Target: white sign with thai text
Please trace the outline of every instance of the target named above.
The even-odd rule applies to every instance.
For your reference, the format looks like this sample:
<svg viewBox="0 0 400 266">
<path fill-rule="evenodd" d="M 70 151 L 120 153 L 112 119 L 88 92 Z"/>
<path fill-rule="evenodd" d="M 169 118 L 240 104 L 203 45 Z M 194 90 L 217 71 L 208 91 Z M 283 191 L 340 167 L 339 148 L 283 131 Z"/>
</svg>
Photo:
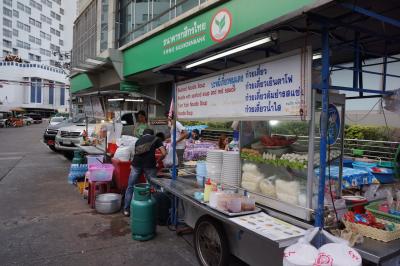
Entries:
<svg viewBox="0 0 400 266">
<path fill-rule="evenodd" d="M 264 117 L 271 119 L 309 119 L 311 90 L 311 65 L 312 59 L 311 48 L 303 51 L 298 50 L 259 62 L 216 75 L 211 75 L 203 79 L 178 84 L 176 91 L 177 115 L 178 119 L 185 120 L 218 119 L 254 120 Z"/>
</svg>

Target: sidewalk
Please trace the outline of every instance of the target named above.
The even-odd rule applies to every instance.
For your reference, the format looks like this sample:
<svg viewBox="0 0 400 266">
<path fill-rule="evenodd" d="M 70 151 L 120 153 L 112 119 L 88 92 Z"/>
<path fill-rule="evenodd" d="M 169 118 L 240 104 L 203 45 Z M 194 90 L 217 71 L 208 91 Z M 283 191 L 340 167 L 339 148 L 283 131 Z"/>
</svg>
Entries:
<svg viewBox="0 0 400 266">
<path fill-rule="evenodd" d="M 70 164 L 66 159 L 50 150 L 40 142 L 45 124 L 21 128 L 0 128 L 0 137 L 2 144 L 0 151 L 0 250 L 1 265 L 164 265 L 198 265 L 193 248 L 183 239 L 164 227 L 157 227 L 158 233 L 156 239 L 146 242 L 138 242 L 131 239 L 128 219 L 119 214 L 109 215 L 101 215 L 90 209 L 75 187 L 67 184 L 67 176 Z"/>
</svg>

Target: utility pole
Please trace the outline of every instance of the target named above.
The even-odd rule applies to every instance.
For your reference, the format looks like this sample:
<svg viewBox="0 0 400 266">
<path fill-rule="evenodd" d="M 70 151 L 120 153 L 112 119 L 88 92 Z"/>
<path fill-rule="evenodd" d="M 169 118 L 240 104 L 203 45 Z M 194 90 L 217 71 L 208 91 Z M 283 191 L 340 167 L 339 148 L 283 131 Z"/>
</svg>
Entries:
<svg viewBox="0 0 400 266">
<path fill-rule="evenodd" d="M 59 56 L 59 61 L 57 61 L 55 62 L 55 66 L 61 68 L 67 77 L 68 79 L 70 76 L 71 67 L 72 55 L 72 50 L 68 52 L 52 51 L 52 52 L 54 56 Z M 71 90 L 69 85 L 68 93 L 69 91 L 69 98 L 68 102 L 69 108 L 69 117 L 72 117 L 72 95 Z"/>
</svg>

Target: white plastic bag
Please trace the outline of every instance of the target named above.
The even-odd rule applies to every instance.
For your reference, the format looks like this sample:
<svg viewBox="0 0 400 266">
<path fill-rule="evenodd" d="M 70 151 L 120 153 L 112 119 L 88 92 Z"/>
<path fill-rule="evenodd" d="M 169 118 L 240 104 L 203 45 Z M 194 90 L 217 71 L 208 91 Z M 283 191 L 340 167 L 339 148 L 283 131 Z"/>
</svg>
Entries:
<svg viewBox="0 0 400 266">
<path fill-rule="evenodd" d="M 118 147 L 115 153 L 113 158 L 117 159 L 121 161 L 129 161 L 131 156 L 131 151 L 132 151 L 131 147 L 125 146 L 120 146 L 122 147 Z"/>
<path fill-rule="evenodd" d="M 173 165 L 173 148 L 171 144 L 168 148 L 166 157 L 163 159 L 163 163 L 164 167 L 172 167 Z M 178 165 L 178 157 L 176 153 L 175 154 L 175 165 Z"/>
</svg>

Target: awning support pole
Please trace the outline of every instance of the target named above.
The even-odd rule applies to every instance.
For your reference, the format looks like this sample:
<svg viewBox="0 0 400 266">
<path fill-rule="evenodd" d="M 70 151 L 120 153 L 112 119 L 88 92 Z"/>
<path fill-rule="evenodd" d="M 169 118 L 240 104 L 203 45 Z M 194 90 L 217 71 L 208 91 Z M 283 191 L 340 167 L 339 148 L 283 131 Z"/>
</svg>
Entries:
<svg viewBox="0 0 400 266">
<path fill-rule="evenodd" d="M 172 147 L 173 157 L 172 176 L 172 182 L 176 181 L 177 177 L 178 171 L 176 164 L 176 120 L 177 116 L 176 111 L 176 78 L 174 75 L 174 81 L 172 90 L 173 110 L 173 119 L 172 124 L 173 122 L 173 130 L 171 138 L 172 138 Z M 175 227 L 176 228 L 178 224 L 177 217 L 178 202 L 178 198 L 175 196 L 173 197 L 172 216 L 172 223 Z"/>
<path fill-rule="evenodd" d="M 318 204 L 316 213 L 315 226 L 323 229 L 324 223 L 324 203 L 325 179 L 326 175 L 325 171 L 326 167 L 326 161 L 327 139 L 327 127 L 328 111 L 329 95 L 328 91 L 329 87 L 329 68 L 330 64 L 329 57 L 329 38 L 328 27 L 324 23 L 322 31 L 322 72 L 321 70 L 322 80 L 321 86 L 322 92 L 322 106 L 321 121 L 320 156 L 320 172 L 319 176 L 318 197 Z"/>
</svg>

